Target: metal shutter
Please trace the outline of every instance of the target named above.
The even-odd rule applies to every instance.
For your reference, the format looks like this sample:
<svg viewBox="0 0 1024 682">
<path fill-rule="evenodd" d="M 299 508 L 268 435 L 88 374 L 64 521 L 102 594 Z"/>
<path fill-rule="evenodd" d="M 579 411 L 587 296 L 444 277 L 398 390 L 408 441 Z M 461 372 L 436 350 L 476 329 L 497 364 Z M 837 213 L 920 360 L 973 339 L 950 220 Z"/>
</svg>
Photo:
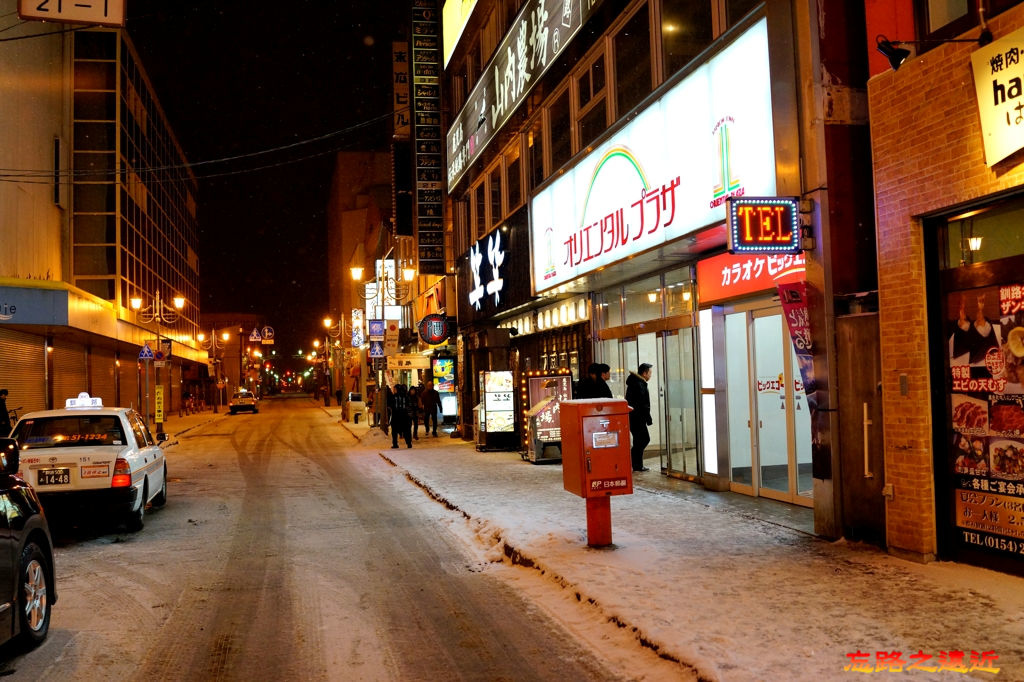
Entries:
<svg viewBox="0 0 1024 682">
<path fill-rule="evenodd" d="M 95 397 L 100 397 L 106 406 L 117 406 L 115 352 L 111 349 L 93 347 L 90 352 L 89 361 L 90 383 L 89 393 Z"/>
<path fill-rule="evenodd" d="M 12 330 L 0 329 L 0 388 L 7 388 L 9 392 L 7 403 L 9 409 L 20 408 L 19 416 L 30 411 L 46 409 L 46 361 L 45 338 Z"/>
<path fill-rule="evenodd" d="M 68 398 L 77 397 L 79 393 L 88 391 L 87 359 L 86 350 L 82 345 L 63 340 L 55 339 L 53 343 L 52 359 L 53 375 L 52 379 L 53 391 L 52 395 L 55 408 L 62 408 Z"/>
<path fill-rule="evenodd" d="M 122 353 L 119 371 L 119 386 L 118 407 L 131 407 L 141 412 L 140 387 L 140 373 L 139 368 L 141 364 L 131 355 Z"/>
</svg>

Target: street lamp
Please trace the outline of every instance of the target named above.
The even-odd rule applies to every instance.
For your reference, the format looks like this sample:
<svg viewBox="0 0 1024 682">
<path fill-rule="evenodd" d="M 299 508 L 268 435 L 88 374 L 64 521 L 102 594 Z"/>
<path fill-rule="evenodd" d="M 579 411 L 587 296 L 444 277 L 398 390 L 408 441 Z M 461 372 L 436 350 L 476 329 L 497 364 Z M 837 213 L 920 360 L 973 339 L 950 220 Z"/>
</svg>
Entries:
<svg viewBox="0 0 1024 682">
<path fill-rule="evenodd" d="M 375 267 L 374 278 L 372 282 L 363 282 L 364 268 L 360 266 L 354 266 L 349 269 L 353 280 L 362 285 L 359 290 L 360 296 L 367 301 L 374 301 L 374 318 L 383 320 L 386 316 L 384 309 L 388 306 L 396 306 L 406 298 L 412 289 L 412 283 L 416 276 L 416 270 L 408 265 L 390 258 L 395 248 L 391 247 L 382 259 L 378 260 Z M 401 280 L 397 276 L 396 268 L 401 274 Z"/>
<path fill-rule="evenodd" d="M 213 411 L 217 414 L 218 402 L 222 402 L 222 396 L 221 387 L 216 385 L 222 383 L 219 373 L 219 364 L 221 361 L 217 356 L 217 351 L 225 348 L 227 340 L 231 337 L 227 331 L 222 334 L 222 340 L 218 341 L 215 329 L 212 328 L 208 339 L 204 333 L 200 332 L 197 336 L 197 340 L 202 348 L 208 351 L 208 356 L 212 353 L 215 375 L 215 386 L 217 390 L 218 400 L 213 402 Z"/>
<path fill-rule="evenodd" d="M 185 298 L 179 295 L 172 298 L 173 306 L 168 306 L 161 298 L 159 290 L 155 294 L 154 300 L 149 306 L 143 307 L 143 300 L 141 296 L 130 297 L 130 307 L 136 311 L 138 320 L 145 324 L 156 322 L 157 342 L 157 350 L 162 352 L 161 331 L 161 323 L 170 325 L 178 320 L 185 305 Z M 162 361 L 158 360 L 154 362 L 155 384 L 162 388 L 160 376 L 160 368 Z M 147 366 L 146 381 L 146 401 L 147 399 L 145 422 L 148 428 L 149 409 L 148 370 Z M 162 418 L 157 423 L 157 433 L 163 433 L 163 423 Z"/>
</svg>

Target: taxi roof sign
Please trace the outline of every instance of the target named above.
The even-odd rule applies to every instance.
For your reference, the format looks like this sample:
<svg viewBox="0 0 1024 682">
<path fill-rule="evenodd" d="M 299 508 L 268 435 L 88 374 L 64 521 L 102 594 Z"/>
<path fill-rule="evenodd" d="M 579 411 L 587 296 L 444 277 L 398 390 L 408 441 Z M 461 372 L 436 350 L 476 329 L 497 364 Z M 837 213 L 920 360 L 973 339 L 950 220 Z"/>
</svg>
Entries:
<svg viewBox="0 0 1024 682">
<path fill-rule="evenodd" d="M 67 398 L 65 405 L 66 409 L 85 408 L 103 408 L 102 397 L 92 397 L 86 392 L 82 392 L 75 398 Z"/>
</svg>

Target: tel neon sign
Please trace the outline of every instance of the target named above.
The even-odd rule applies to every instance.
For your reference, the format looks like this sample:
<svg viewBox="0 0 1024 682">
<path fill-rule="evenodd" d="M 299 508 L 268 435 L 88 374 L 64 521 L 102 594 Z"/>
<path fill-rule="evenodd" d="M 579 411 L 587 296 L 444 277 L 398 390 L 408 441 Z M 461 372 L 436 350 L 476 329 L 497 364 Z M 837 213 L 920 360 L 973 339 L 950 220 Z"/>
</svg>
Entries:
<svg viewBox="0 0 1024 682">
<path fill-rule="evenodd" d="M 727 200 L 728 246 L 729 253 L 775 253 L 801 253 L 799 218 L 799 199 L 795 197 L 735 197 Z"/>
</svg>

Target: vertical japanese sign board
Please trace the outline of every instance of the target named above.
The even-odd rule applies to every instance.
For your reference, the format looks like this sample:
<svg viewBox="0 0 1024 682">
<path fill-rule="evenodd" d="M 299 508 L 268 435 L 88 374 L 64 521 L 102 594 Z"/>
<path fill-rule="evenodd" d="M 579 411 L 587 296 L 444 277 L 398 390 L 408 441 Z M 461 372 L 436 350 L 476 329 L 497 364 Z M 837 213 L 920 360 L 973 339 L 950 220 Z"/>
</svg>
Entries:
<svg viewBox="0 0 1024 682">
<path fill-rule="evenodd" d="M 121 27 L 125 27 L 125 0 L 78 0 L 71 2 L 64 0 L 18 0 L 18 15 L 23 20 L 37 20 L 67 23 Z"/>
<path fill-rule="evenodd" d="M 154 408 L 155 414 L 155 422 L 159 424 L 164 422 L 164 386 L 161 384 L 157 384 L 155 388 Z"/>
<path fill-rule="evenodd" d="M 412 0 L 412 70 L 414 142 L 415 202 L 418 268 L 420 274 L 445 275 L 443 214 L 444 186 L 444 171 L 442 163 L 440 103 L 440 78 L 442 53 L 440 36 L 441 14 L 437 0 Z"/>
<path fill-rule="evenodd" d="M 395 139 L 408 139 L 411 131 L 410 120 L 409 54 L 406 41 L 393 41 L 392 46 L 393 78 L 393 126 Z"/>
</svg>

